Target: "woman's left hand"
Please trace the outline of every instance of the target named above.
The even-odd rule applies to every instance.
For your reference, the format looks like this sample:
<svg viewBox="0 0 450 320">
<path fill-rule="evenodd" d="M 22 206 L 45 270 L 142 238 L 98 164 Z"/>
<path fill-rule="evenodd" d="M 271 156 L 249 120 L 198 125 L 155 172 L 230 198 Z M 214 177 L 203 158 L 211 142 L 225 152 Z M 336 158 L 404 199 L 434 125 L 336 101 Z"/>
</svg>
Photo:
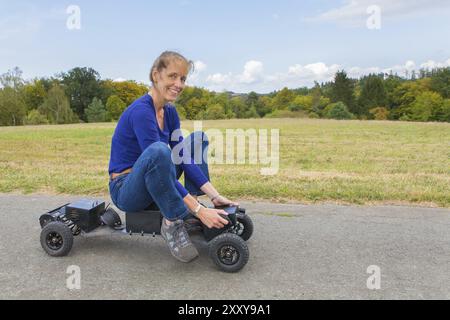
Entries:
<svg viewBox="0 0 450 320">
<path fill-rule="evenodd" d="M 228 206 L 239 206 L 239 203 L 232 201 L 223 196 L 219 196 L 213 200 L 212 203 L 213 203 L 215 207 Z"/>
</svg>

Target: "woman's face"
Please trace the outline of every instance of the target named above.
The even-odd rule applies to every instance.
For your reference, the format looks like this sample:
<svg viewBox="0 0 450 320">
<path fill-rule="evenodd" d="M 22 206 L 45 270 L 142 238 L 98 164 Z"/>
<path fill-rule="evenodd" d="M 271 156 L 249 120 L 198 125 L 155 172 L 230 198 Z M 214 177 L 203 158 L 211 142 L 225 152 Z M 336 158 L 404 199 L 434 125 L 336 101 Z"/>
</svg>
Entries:
<svg viewBox="0 0 450 320">
<path fill-rule="evenodd" d="M 180 60 L 172 60 L 167 67 L 159 72 L 154 70 L 154 77 L 155 81 L 154 86 L 159 93 L 165 101 L 170 102 L 175 101 L 185 87 L 185 83 L 189 69 L 187 64 Z"/>
</svg>

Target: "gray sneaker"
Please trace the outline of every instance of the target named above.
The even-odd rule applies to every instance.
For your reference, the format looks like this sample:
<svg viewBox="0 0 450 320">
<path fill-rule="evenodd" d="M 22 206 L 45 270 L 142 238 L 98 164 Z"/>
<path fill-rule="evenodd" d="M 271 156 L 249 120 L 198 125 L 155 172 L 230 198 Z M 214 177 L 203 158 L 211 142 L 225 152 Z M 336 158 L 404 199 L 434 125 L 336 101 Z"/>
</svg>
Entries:
<svg viewBox="0 0 450 320">
<path fill-rule="evenodd" d="M 165 220 L 163 220 L 161 228 L 161 235 L 166 241 L 173 256 L 179 260 L 183 262 L 189 262 L 196 258 L 199 254 L 195 246 L 193 245 L 185 228 L 183 219 L 172 223 L 169 227 L 165 222 Z"/>
</svg>

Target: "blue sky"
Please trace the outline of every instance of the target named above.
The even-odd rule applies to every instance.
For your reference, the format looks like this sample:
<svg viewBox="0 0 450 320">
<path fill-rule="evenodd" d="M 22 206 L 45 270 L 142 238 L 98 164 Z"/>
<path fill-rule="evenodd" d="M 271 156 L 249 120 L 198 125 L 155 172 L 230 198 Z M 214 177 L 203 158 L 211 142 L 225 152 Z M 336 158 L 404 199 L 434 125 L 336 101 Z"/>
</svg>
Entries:
<svg viewBox="0 0 450 320">
<path fill-rule="evenodd" d="M 77 66 L 89 66 L 99 71 L 102 77 L 116 80 L 127 79 L 148 83 L 148 71 L 154 59 L 164 50 L 176 50 L 196 62 L 197 70 L 189 79 L 189 83 L 216 91 L 229 90 L 240 92 L 256 91 L 262 93 L 288 87 L 311 86 L 314 81 L 329 81 L 337 70 L 344 69 L 355 77 L 372 72 L 392 70 L 401 74 L 421 67 L 450 66 L 450 20 L 450 0 L 325 0 L 235 1 L 178 0 L 172 1 L 86 1 L 82 0 L 64 1 L 0 1 L 0 74 L 18 65 L 23 71 L 26 79 L 38 76 L 50 76 Z M 75 16 L 66 9 L 75 4 L 80 10 L 80 29 L 69 30 L 66 23 Z M 380 28 L 368 28 L 367 21 L 374 23 Z"/>
</svg>

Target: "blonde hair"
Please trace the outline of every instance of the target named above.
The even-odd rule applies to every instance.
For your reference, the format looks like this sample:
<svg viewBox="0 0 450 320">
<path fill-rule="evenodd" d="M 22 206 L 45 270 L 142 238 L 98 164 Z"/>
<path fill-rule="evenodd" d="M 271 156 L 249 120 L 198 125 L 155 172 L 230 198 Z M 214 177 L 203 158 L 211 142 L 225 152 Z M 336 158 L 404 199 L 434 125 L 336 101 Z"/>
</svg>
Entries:
<svg viewBox="0 0 450 320">
<path fill-rule="evenodd" d="M 153 71 L 156 70 L 160 72 L 168 66 L 170 62 L 174 60 L 178 60 L 182 61 L 186 63 L 188 67 L 188 73 L 189 73 L 194 70 L 194 62 L 185 58 L 185 57 L 178 53 L 173 51 L 164 51 L 155 61 L 150 71 L 150 75 L 149 78 L 153 85 L 154 81 L 153 76 Z"/>
</svg>

